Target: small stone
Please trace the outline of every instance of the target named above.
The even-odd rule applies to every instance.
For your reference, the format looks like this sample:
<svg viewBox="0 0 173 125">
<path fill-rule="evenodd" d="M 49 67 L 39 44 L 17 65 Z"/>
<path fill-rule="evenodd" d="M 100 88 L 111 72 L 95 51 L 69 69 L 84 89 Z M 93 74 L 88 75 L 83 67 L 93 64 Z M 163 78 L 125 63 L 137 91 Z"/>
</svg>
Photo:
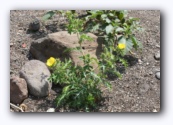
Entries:
<svg viewBox="0 0 173 125">
<path fill-rule="evenodd" d="M 160 60 L 160 53 L 158 52 L 159 53 L 155 53 L 154 57 L 156 60 Z"/>
<path fill-rule="evenodd" d="M 156 72 L 155 77 L 156 75 L 156 78 L 160 80 L 160 72 Z"/>
<path fill-rule="evenodd" d="M 157 48 L 160 48 L 160 45 L 156 45 Z"/>
<path fill-rule="evenodd" d="M 154 72 L 149 72 L 149 75 L 152 75 L 153 73 Z"/>
<path fill-rule="evenodd" d="M 38 31 L 40 28 L 40 23 L 38 19 L 34 19 L 29 25 L 29 30 L 32 31 Z"/>
<path fill-rule="evenodd" d="M 142 64 L 142 63 L 141 59 L 138 59 L 138 63 L 141 64 Z"/>
<path fill-rule="evenodd" d="M 46 111 L 49 112 L 55 112 L 55 109 L 54 108 L 50 108 Z"/>
<path fill-rule="evenodd" d="M 147 61 L 146 65 L 148 66 L 149 64 Z"/>
<path fill-rule="evenodd" d="M 10 43 L 10 47 L 14 45 L 14 43 Z"/>
<path fill-rule="evenodd" d="M 155 109 L 153 109 L 153 112 L 157 112 L 157 110 Z"/>
</svg>

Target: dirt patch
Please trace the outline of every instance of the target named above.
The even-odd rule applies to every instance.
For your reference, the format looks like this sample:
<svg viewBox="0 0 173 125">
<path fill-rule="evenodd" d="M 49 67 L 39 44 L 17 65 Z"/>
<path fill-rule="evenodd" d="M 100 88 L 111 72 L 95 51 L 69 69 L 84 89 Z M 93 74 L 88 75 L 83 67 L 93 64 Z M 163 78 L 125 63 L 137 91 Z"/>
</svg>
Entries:
<svg viewBox="0 0 173 125">
<path fill-rule="evenodd" d="M 160 80 L 156 79 L 155 75 L 156 71 L 160 71 L 160 61 L 154 59 L 154 54 L 160 51 L 160 11 L 150 11 L 129 11 L 129 16 L 140 18 L 140 23 L 145 30 L 144 32 L 136 34 L 137 38 L 143 43 L 143 49 L 142 53 L 136 53 L 136 57 L 126 57 L 129 61 L 130 66 L 124 71 L 122 79 L 111 79 L 112 91 L 103 90 L 103 95 L 105 98 L 103 104 L 99 106 L 98 112 L 151 112 L 160 111 Z M 64 30 L 63 23 L 66 19 L 58 15 L 57 15 L 52 19 L 44 24 L 45 25 L 41 24 L 40 30 L 36 32 L 30 32 L 28 29 L 30 23 L 37 18 L 39 21 L 46 11 L 30 11 L 32 10 L 26 11 L 15 10 L 10 12 L 10 67 L 10 75 L 18 75 L 21 68 L 27 61 L 33 59 L 32 55 L 30 54 L 29 50 L 31 43 L 35 40 L 46 36 L 47 34 L 55 32 Z M 31 96 L 23 102 L 28 106 L 27 112 L 44 112 L 51 107 L 55 108 L 54 100 L 60 90 L 58 86 L 53 86 L 53 91 L 52 89 L 51 95 L 45 98 L 36 98 Z M 64 109 L 56 109 L 60 112 L 64 112 Z M 11 111 L 14 111 L 11 107 Z"/>
</svg>

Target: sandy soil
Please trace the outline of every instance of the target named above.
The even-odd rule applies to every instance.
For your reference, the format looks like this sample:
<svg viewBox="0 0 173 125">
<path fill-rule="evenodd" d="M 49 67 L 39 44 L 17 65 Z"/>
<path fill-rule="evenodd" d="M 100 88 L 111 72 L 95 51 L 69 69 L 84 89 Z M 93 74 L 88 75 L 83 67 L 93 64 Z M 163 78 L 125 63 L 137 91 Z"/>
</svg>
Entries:
<svg viewBox="0 0 173 125">
<path fill-rule="evenodd" d="M 124 71 L 122 79 L 110 79 L 113 88 L 110 92 L 106 90 L 103 91 L 103 95 L 105 99 L 103 103 L 97 111 L 100 112 L 160 112 L 160 80 L 156 79 L 155 75 L 156 71 L 160 71 L 160 61 L 154 59 L 154 54 L 160 51 L 160 11 L 153 11 L 146 10 L 144 11 L 129 11 L 129 16 L 140 18 L 140 23 L 146 31 L 136 34 L 137 38 L 143 43 L 143 49 L 142 53 L 136 53 L 136 57 L 130 57 L 128 58 L 130 66 Z M 31 42 L 37 39 L 41 38 L 45 36 L 49 33 L 60 31 L 62 30 L 61 24 L 66 21 L 63 17 L 57 15 L 52 19 L 44 24 L 42 24 L 40 30 L 36 32 L 30 32 L 28 29 L 30 21 L 31 23 L 36 17 L 39 21 L 46 11 L 32 11 L 14 10 L 10 12 L 10 72 L 10 76 L 15 75 L 19 75 L 18 73 L 23 65 L 29 60 L 33 59 L 29 51 L 30 46 Z M 55 108 L 53 101 L 58 93 L 60 88 L 54 85 L 52 89 L 51 95 L 45 98 L 36 98 L 31 96 L 22 103 L 28 106 L 27 112 L 44 112 L 51 108 Z M 56 109 L 57 112 L 69 112 L 70 110 L 67 111 L 63 109 Z M 12 112 L 14 111 L 19 112 L 10 107 Z"/>
</svg>

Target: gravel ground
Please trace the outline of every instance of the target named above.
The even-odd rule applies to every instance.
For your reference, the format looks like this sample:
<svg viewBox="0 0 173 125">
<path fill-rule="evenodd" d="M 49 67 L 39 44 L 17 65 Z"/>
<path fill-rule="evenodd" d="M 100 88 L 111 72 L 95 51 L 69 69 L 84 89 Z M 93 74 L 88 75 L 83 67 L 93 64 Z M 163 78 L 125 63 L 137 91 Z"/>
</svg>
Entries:
<svg viewBox="0 0 173 125">
<path fill-rule="evenodd" d="M 145 30 L 144 32 L 136 34 L 137 38 L 143 43 L 143 49 L 142 53 L 136 53 L 136 57 L 128 57 L 130 66 L 126 69 L 123 75 L 122 79 L 118 79 L 110 80 L 113 88 L 110 92 L 107 90 L 103 90 L 103 95 L 105 98 L 103 104 L 99 106 L 98 112 L 160 112 L 160 81 L 155 76 L 156 72 L 160 70 L 160 61 L 155 59 L 154 56 L 156 53 L 160 52 L 160 11 L 148 10 L 140 11 L 129 11 L 129 16 L 140 18 L 140 22 Z M 21 68 L 27 61 L 32 59 L 32 56 L 29 52 L 31 42 L 37 39 L 45 36 L 49 33 L 60 31 L 63 29 L 62 24 L 66 21 L 62 16 L 57 15 L 51 20 L 44 23 L 42 21 L 40 30 L 36 32 L 30 32 L 28 29 L 30 22 L 36 19 L 41 20 L 41 17 L 48 11 L 44 10 L 42 11 L 26 10 L 14 10 L 10 12 L 10 72 L 10 76 L 17 75 Z M 44 112 L 51 108 L 55 108 L 53 101 L 58 93 L 60 87 L 54 86 L 52 90 L 51 95 L 45 98 L 36 98 L 31 96 L 23 102 L 27 107 L 26 112 Z M 57 112 L 70 112 L 63 109 L 56 109 Z M 11 108 L 10 108 L 12 112 L 19 112 Z"/>
</svg>

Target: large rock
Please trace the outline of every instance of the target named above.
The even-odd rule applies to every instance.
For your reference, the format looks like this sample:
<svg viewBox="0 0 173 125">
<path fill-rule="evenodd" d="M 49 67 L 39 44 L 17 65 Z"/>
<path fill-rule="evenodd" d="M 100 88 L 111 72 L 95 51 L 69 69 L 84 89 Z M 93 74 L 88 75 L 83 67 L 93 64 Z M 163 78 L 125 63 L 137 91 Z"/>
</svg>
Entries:
<svg viewBox="0 0 173 125">
<path fill-rule="evenodd" d="M 49 34 L 47 37 L 39 39 L 31 44 L 30 51 L 35 58 L 44 62 L 46 62 L 47 59 L 51 57 L 59 58 L 62 60 L 64 60 L 66 58 L 71 58 L 75 65 L 78 65 L 83 66 L 83 62 L 79 57 L 83 55 L 78 51 L 72 51 L 67 53 L 63 53 L 65 49 L 79 47 L 78 40 L 78 38 L 76 34 L 71 34 L 71 35 L 66 31 L 60 31 L 60 32 Z M 84 54 L 89 54 L 92 56 L 90 57 L 98 58 L 102 50 L 102 43 L 103 39 L 98 37 L 91 33 L 88 33 L 87 35 L 93 38 L 93 42 L 88 41 L 84 41 L 82 44 L 82 46 Z M 98 66 L 96 65 L 98 64 L 94 63 L 91 65 L 95 68 Z"/>
<path fill-rule="evenodd" d="M 29 92 L 31 94 L 38 97 L 43 97 L 48 95 L 51 89 L 52 85 L 52 83 L 48 81 L 48 77 L 50 77 L 50 72 L 47 67 L 44 63 L 38 60 L 32 60 L 28 62 L 22 67 L 22 68 L 20 72 L 20 77 L 25 79 L 27 83 Z"/>
<path fill-rule="evenodd" d="M 28 93 L 27 84 L 25 80 L 16 76 L 13 76 L 10 80 L 10 102 L 15 104 L 19 104 L 23 102 L 23 100 L 27 98 L 28 97 Z"/>
</svg>

